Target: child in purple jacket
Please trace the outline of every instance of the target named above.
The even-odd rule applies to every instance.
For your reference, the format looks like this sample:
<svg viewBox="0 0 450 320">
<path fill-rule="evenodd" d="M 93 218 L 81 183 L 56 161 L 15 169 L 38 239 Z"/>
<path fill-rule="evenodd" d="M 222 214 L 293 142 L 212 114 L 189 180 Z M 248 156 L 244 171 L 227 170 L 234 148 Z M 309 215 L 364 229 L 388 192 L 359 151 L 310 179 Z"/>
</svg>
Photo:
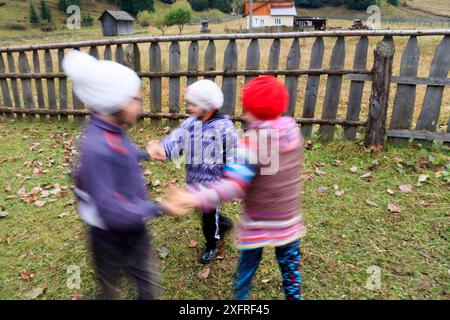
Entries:
<svg viewBox="0 0 450 320">
<path fill-rule="evenodd" d="M 84 53 L 73 51 L 63 60 L 63 68 L 72 81 L 75 94 L 92 110 L 91 119 L 85 129 L 80 146 L 80 156 L 75 175 L 75 190 L 78 200 L 77 211 L 89 227 L 94 263 L 98 280 L 102 290 L 103 297 L 107 299 L 119 299 L 117 287 L 123 271 L 136 280 L 139 299 L 155 299 L 161 286 L 151 254 L 151 248 L 144 220 L 147 218 L 160 216 L 166 211 L 170 213 L 175 212 L 169 204 L 157 204 L 149 200 L 139 161 L 149 158 L 149 153 L 138 149 L 129 139 L 124 130 L 128 126 L 134 124 L 142 110 L 142 99 L 140 95 L 140 80 L 135 72 L 119 64 L 109 61 L 99 61 Z"/>
</svg>

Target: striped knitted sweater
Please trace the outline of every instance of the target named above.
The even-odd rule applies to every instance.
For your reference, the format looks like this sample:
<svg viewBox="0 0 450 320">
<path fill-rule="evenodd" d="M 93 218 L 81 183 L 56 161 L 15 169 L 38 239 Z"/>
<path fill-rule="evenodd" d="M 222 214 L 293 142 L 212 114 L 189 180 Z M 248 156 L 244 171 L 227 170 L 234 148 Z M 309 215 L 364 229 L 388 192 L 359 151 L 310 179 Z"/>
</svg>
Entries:
<svg viewBox="0 0 450 320">
<path fill-rule="evenodd" d="M 224 170 L 224 178 L 215 182 L 209 183 L 204 186 L 198 185 L 190 186 L 190 190 L 198 196 L 203 210 L 207 210 L 214 207 L 219 201 L 228 201 L 234 199 L 243 199 L 244 209 L 239 229 L 237 233 L 237 246 L 242 249 L 248 249 L 269 246 L 280 246 L 291 242 L 305 235 L 306 231 L 300 211 L 300 179 L 303 144 L 303 139 L 295 120 L 289 117 L 281 117 L 274 120 L 253 122 L 246 133 L 241 139 L 236 149 L 235 162 L 227 164 Z M 264 157 L 271 148 L 275 152 L 269 157 Z"/>
</svg>

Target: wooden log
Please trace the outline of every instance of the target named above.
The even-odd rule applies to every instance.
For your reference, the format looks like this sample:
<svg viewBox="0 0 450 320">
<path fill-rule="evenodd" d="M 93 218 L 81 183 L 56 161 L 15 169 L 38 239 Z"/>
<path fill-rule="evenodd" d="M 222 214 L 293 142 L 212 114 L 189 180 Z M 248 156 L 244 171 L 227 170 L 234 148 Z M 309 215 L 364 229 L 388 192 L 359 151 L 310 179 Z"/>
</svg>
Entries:
<svg viewBox="0 0 450 320">
<path fill-rule="evenodd" d="M 12 46 L 6 46 L 0 47 L 0 52 L 11 52 L 66 48 L 77 48 L 82 47 L 112 45 L 136 43 L 166 42 L 181 41 L 196 41 L 225 40 L 264 39 L 312 38 L 321 37 L 342 37 L 347 36 L 351 37 L 366 36 L 429 36 L 450 35 L 450 29 L 434 29 L 430 30 L 340 30 L 297 32 L 256 33 L 228 34 L 208 34 L 188 35 L 166 36 L 155 36 L 122 38 L 116 38 L 97 40 L 90 40 L 74 42 L 67 42 L 47 44 Z"/>
<path fill-rule="evenodd" d="M 47 97 L 48 105 L 50 110 L 56 110 L 57 108 L 56 98 L 55 83 L 54 79 L 47 79 L 47 89 L 48 99 Z M 46 72 L 53 72 L 53 67 L 52 58 L 50 50 L 45 50 L 44 55 L 45 64 L 45 68 Z M 54 115 L 51 115 L 51 119 L 56 120 L 58 116 Z"/>
<path fill-rule="evenodd" d="M 385 39 L 377 44 L 374 56 L 372 91 L 370 99 L 368 120 L 366 125 L 365 142 L 364 141 L 365 146 L 376 152 L 382 151 L 384 143 L 387 112 L 392 72 L 392 66 L 395 49 L 393 42 Z"/>
<path fill-rule="evenodd" d="M 151 112 L 157 113 L 162 111 L 162 92 L 161 77 L 150 77 L 150 96 Z M 150 46 L 149 53 L 149 68 L 151 72 L 161 72 L 162 68 L 161 61 L 161 50 L 159 44 L 156 42 L 152 42 Z M 160 125 L 160 120 L 155 120 L 151 119 L 151 125 L 156 127 Z"/>
<path fill-rule="evenodd" d="M 279 66 L 280 49 L 281 49 L 280 39 L 274 39 L 271 46 L 269 53 L 268 68 L 268 70 L 277 70 Z"/>
<path fill-rule="evenodd" d="M 362 98 L 364 87 L 364 81 L 352 81 L 350 85 L 350 89 L 347 112 L 346 119 L 349 120 L 359 120 Z M 359 40 L 355 50 L 355 55 L 353 65 L 353 69 L 365 69 L 367 65 L 368 45 L 368 39 L 365 35 L 359 39 Z M 353 127 L 344 128 L 344 137 L 347 139 L 356 139 L 357 128 Z"/>
<path fill-rule="evenodd" d="M 414 109 L 416 97 L 416 86 L 412 85 L 398 84 L 396 94 L 394 101 L 392 118 L 389 129 L 410 129 L 414 112 Z M 400 76 L 415 77 L 417 76 L 420 57 L 420 53 L 418 45 L 417 38 L 414 36 L 409 39 L 402 55 L 400 70 Z M 389 140 L 393 145 L 399 145 L 407 143 L 408 139 L 397 137 L 394 137 Z"/>
<path fill-rule="evenodd" d="M 67 110 L 68 108 L 68 98 L 67 83 L 67 79 L 65 78 L 60 78 L 59 81 L 59 108 L 62 110 Z M 58 52 L 58 66 L 59 72 L 63 72 L 62 61 L 63 63 L 64 55 L 64 49 L 59 49 Z M 67 116 L 61 114 L 60 119 L 63 121 L 67 121 Z"/>
<path fill-rule="evenodd" d="M 259 44 L 257 39 L 252 39 L 247 49 L 246 64 L 246 70 L 258 70 L 260 66 L 260 53 Z M 245 83 L 256 77 L 253 76 L 246 76 L 245 79 Z"/>
<path fill-rule="evenodd" d="M 317 101 L 317 97 L 320 80 L 320 75 L 309 75 L 307 82 L 305 95 L 304 100 L 304 105 L 302 115 L 303 118 L 313 118 L 314 116 Z M 323 38 L 319 37 L 315 41 L 312 48 L 309 69 L 321 69 L 322 67 L 324 52 L 324 43 Z M 312 133 L 312 125 L 304 124 L 306 125 L 302 125 L 301 130 L 304 137 L 310 137 Z"/>
<path fill-rule="evenodd" d="M 293 116 L 295 115 L 295 109 L 297 97 L 298 76 L 285 76 L 285 85 L 289 94 L 289 102 L 288 107 L 285 113 L 286 115 Z M 288 54 L 286 62 L 286 70 L 298 69 L 300 65 L 301 54 L 300 51 L 299 39 L 295 38 L 293 41 Z"/>
<path fill-rule="evenodd" d="M 199 46 L 198 41 L 194 41 L 190 43 L 188 50 L 188 63 L 187 67 L 188 71 L 198 71 L 199 51 Z M 187 84 L 188 86 L 196 81 L 197 81 L 197 77 L 187 77 Z"/>
<path fill-rule="evenodd" d="M 11 79 L 11 84 L 13 95 L 15 108 L 22 108 L 21 101 L 18 86 L 18 81 L 15 79 Z M 8 71 L 13 73 L 16 70 L 13 53 L 9 52 L 7 53 L 8 67 Z M 22 118 L 20 114 L 18 114 L 18 118 Z"/>
<path fill-rule="evenodd" d="M 25 108 L 30 109 L 34 109 L 35 107 L 31 86 L 31 80 L 27 79 L 22 79 L 21 83 L 22 91 L 22 95 L 24 103 Z M 30 73 L 30 69 L 28 60 L 25 52 L 20 52 L 19 55 L 19 69 L 21 73 Z M 34 117 L 31 115 L 27 115 L 26 119 L 31 121 Z"/>
<path fill-rule="evenodd" d="M 209 41 L 206 50 L 205 54 L 204 69 L 206 71 L 215 71 L 216 67 L 216 49 L 214 41 Z M 205 76 L 205 79 L 208 79 L 212 81 L 215 81 L 215 76 Z"/>
<path fill-rule="evenodd" d="M 1 88 L 3 105 L 8 108 L 12 108 L 13 106 L 10 96 L 9 88 L 8 83 L 6 79 L 0 79 L 0 86 Z M 0 74 L 6 72 L 5 64 L 4 61 L 3 56 L 4 55 L 0 54 Z M 4 114 L 6 118 L 11 118 L 12 115 L 6 113 Z"/>
<path fill-rule="evenodd" d="M 432 143 L 434 140 L 443 141 L 447 143 L 450 142 L 450 132 L 446 133 L 440 133 L 432 132 L 424 130 L 416 130 L 396 129 L 391 129 L 387 131 L 386 135 L 391 138 L 391 142 L 393 138 L 399 138 L 407 140 L 411 139 L 417 139 L 429 141 Z"/>
<path fill-rule="evenodd" d="M 116 46 L 115 57 L 116 62 L 122 64 L 124 64 L 124 59 L 125 59 L 123 47 L 120 43 L 119 45 Z"/>
<path fill-rule="evenodd" d="M 329 75 L 327 81 L 326 89 L 322 112 L 322 119 L 336 119 L 341 93 L 342 75 Z M 344 65 L 345 55 L 345 42 L 344 37 L 338 37 L 332 52 L 330 63 L 330 69 L 342 69 Z M 334 125 L 321 125 L 319 129 L 319 135 L 322 140 L 329 140 L 333 138 L 335 129 Z"/>
<path fill-rule="evenodd" d="M 218 70 L 214 71 L 186 71 L 186 70 L 174 72 L 154 72 L 142 71 L 136 73 L 141 77 L 145 77 L 149 78 L 156 77 L 197 77 L 204 76 L 205 78 L 209 77 L 224 76 L 249 76 L 272 75 L 298 76 L 303 75 L 347 75 L 349 80 L 362 81 L 370 81 L 372 80 L 370 71 L 363 69 L 343 69 L 339 70 L 321 69 L 312 70 L 308 69 L 296 69 L 292 70 L 230 70 L 222 71 Z M 64 72 L 52 72 L 50 73 L 29 74 L 21 73 L 12 73 L 0 74 L 0 79 L 10 79 L 14 78 L 18 79 L 57 78 L 67 78 Z M 398 83 L 413 84 L 411 83 L 428 84 L 438 86 L 442 86 L 447 84 L 448 80 L 447 78 L 419 78 L 393 77 Z"/>
<path fill-rule="evenodd" d="M 426 92 L 421 111 L 416 127 L 416 130 L 425 130 L 435 132 L 439 118 L 441 109 L 444 87 L 432 86 L 427 86 Z M 430 69 L 430 77 L 435 78 L 440 78 L 447 77 L 450 69 L 450 36 L 445 36 L 437 47 Z M 416 141 L 426 147 L 432 144 L 428 141 L 416 139 Z"/>
<path fill-rule="evenodd" d="M 13 114 L 13 113 L 36 114 L 43 114 L 58 115 L 62 114 L 69 115 L 89 115 L 90 112 L 87 110 L 59 110 L 37 109 L 24 109 L 4 108 L 0 107 L 0 112 L 8 113 Z M 349 121 L 341 119 L 333 119 L 329 120 L 319 119 L 315 119 L 295 118 L 296 122 L 300 124 L 334 124 L 344 126 L 365 126 L 367 122 L 361 121 Z M 141 116 L 145 118 L 158 119 L 175 119 L 177 120 L 186 118 L 190 115 L 178 113 L 162 113 L 144 112 Z M 245 121 L 244 117 L 240 116 L 230 116 L 231 120 L 236 121 Z"/>
<path fill-rule="evenodd" d="M 169 80 L 169 113 L 178 113 L 180 110 L 180 77 L 170 77 Z M 180 70 L 180 47 L 178 42 L 172 42 L 169 48 L 169 72 L 175 72 Z M 177 121 L 169 121 L 169 126 L 176 126 L 178 125 Z"/>
<path fill-rule="evenodd" d="M 235 112 L 236 102 L 236 93 L 237 89 L 236 87 L 237 81 L 237 77 L 233 76 L 223 76 L 222 89 L 224 96 L 224 104 L 222 108 L 223 112 L 232 116 Z M 235 40 L 230 40 L 227 46 L 224 54 L 224 58 L 223 67 L 224 71 L 232 70 L 236 70 L 238 66 L 238 52 L 236 42 Z"/>
<path fill-rule="evenodd" d="M 46 106 L 45 101 L 45 97 L 41 79 L 37 78 L 36 80 L 35 78 L 35 84 L 37 96 L 38 106 L 39 108 L 44 109 Z M 40 65 L 40 60 L 39 53 L 36 49 L 33 52 L 33 69 L 34 73 L 39 73 L 41 72 Z"/>
<path fill-rule="evenodd" d="M 106 45 L 105 47 L 104 54 L 104 60 L 110 60 L 111 62 L 112 58 L 112 52 L 111 47 L 110 45 Z"/>
</svg>

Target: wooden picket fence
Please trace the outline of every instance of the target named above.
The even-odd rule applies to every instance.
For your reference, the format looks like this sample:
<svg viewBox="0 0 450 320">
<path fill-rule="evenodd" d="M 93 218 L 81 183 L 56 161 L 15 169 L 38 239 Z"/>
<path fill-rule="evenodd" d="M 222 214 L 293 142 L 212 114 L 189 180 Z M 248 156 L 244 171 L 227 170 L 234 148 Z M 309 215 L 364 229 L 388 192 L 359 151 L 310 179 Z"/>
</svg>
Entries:
<svg viewBox="0 0 450 320">
<path fill-rule="evenodd" d="M 437 129 L 445 87 L 450 85 L 448 75 L 450 68 L 450 30 L 366 30 L 236 34 L 213 34 L 109 39 L 66 43 L 0 47 L 0 85 L 3 105 L 0 110 L 6 118 L 14 117 L 31 119 L 37 116 L 65 120 L 70 116 L 80 119 L 89 114 L 86 108 L 73 93 L 69 94 L 72 85 L 60 67 L 67 49 L 88 48 L 89 54 L 96 57 L 120 62 L 134 69 L 142 79 L 149 79 L 149 94 L 146 98 L 146 109 L 142 117 L 154 119 L 166 119 L 177 120 L 188 116 L 180 110 L 184 103 L 181 99 L 181 79 L 186 78 L 187 85 L 202 77 L 213 80 L 220 76 L 225 99 L 223 111 L 237 121 L 243 120 L 237 111 L 238 79 L 243 77 L 245 82 L 257 76 L 270 74 L 283 77 L 290 96 L 287 114 L 293 116 L 300 114 L 296 119 L 301 126 L 304 136 L 311 136 L 313 125 L 319 125 L 318 135 L 325 140 L 334 138 L 336 126 L 343 126 L 343 136 L 347 139 L 356 139 L 358 127 L 365 127 L 365 144 L 374 149 L 381 149 L 387 136 L 395 143 L 404 143 L 413 138 L 427 145 L 435 139 L 450 143 L 450 122 L 445 133 L 438 133 Z M 417 77 L 420 57 L 418 37 L 443 36 L 438 46 L 427 78 Z M 408 42 L 402 54 L 399 76 L 391 75 L 395 45 L 394 37 L 408 37 Z M 300 42 L 301 38 L 314 38 L 309 69 L 300 69 L 301 47 Z M 344 76 L 351 81 L 345 120 L 337 118 Z M 416 126 L 412 129 L 412 118 L 416 101 L 416 89 L 417 85 L 426 85 L 426 94 Z M 349 37 L 358 37 L 351 70 L 344 68 L 346 53 L 345 47 Z M 361 108 L 364 85 L 368 81 L 372 81 L 372 86 L 367 119 L 361 119 Z M 320 79 L 327 75 L 321 118 L 314 118 L 317 103 Z M 330 68 L 322 68 L 324 58 L 324 38 L 336 38 L 330 60 Z M 280 48 L 282 39 L 292 39 L 284 68 L 280 68 Z M 297 108 L 299 77 L 308 77 L 301 111 Z M 381 38 L 374 51 L 373 65 L 369 71 L 367 65 L 370 37 Z M 397 83 L 391 121 L 386 125 L 391 83 Z M 239 68 L 238 59 L 242 57 L 237 42 L 242 40 L 249 41 L 245 58 L 245 68 Z M 141 57 L 143 44 L 148 44 L 149 69 L 143 71 Z M 263 70 L 260 57 L 261 50 L 269 50 L 267 68 Z M 205 42 L 204 63 L 203 69 L 199 68 L 200 42 Z M 163 79 L 168 79 L 168 108 L 164 104 Z M 227 41 L 224 52 L 216 52 L 217 41 Z M 187 54 L 187 70 L 181 70 L 180 57 Z M 216 64 L 217 53 L 223 55 L 223 67 L 219 70 Z M 260 48 L 260 42 L 267 39 L 271 41 L 270 48 Z M 189 42 L 187 52 L 181 52 L 180 42 Z M 161 52 L 162 43 L 171 43 L 167 52 Z M 163 70 L 163 61 L 168 55 L 168 70 Z"/>
</svg>

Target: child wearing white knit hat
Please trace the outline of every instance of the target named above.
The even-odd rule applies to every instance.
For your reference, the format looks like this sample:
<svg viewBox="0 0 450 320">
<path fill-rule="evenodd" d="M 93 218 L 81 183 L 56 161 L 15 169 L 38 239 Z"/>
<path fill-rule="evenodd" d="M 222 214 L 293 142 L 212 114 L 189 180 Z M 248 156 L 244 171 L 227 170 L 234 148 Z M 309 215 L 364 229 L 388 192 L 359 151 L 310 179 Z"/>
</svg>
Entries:
<svg viewBox="0 0 450 320">
<path fill-rule="evenodd" d="M 196 82 L 188 86 L 186 90 L 187 110 L 191 116 L 187 119 L 175 130 L 161 141 L 154 141 L 150 143 L 149 147 L 153 157 L 162 160 L 168 158 L 174 161 L 184 155 L 186 156 L 186 183 L 193 185 L 203 185 L 215 181 L 223 176 L 224 165 L 233 160 L 234 151 L 237 141 L 237 133 L 229 116 L 223 114 L 218 110 L 223 106 L 224 98 L 222 91 L 213 81 L 204 79 Z M 220 204 L 213 211 L 202 212 L 202 218 L 203 232 L 206 242 L 205 246 L 200 258 L 200 263 L 207 264 L 213 261 L 218 252 L 220 242 L 233 226 L 232 221 L 220 213 Z M 211 132 L 214 136 L 215 141 L 211 139 Z M 185 150 L 187 144 L 191 150 Z M 219 145 L 218 149 L 213 149 Z"/>
</svg>

